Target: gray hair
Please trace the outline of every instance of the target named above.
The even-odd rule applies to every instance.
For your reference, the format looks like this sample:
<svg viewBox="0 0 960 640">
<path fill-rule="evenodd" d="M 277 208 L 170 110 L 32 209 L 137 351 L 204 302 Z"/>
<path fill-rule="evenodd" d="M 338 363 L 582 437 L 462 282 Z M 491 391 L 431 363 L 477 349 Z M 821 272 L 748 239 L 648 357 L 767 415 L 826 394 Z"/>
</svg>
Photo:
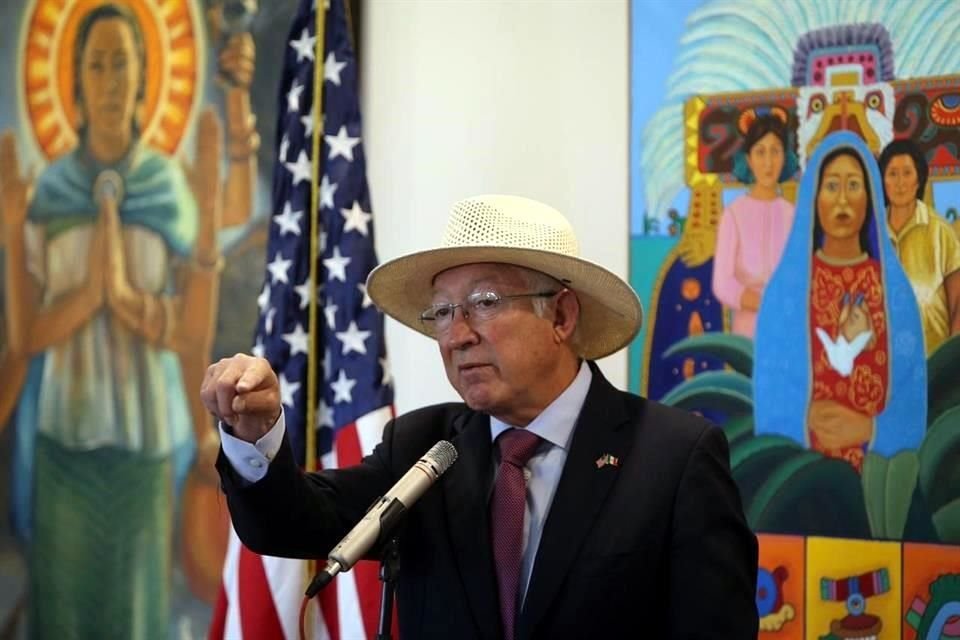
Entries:
<svg viewBox="0 0 960 640">
<path fill-rule="evenodd" d="M 569 288 L 557 279 L 545 273 L 524 267 L 510 265 L 522 279 L 526 288 L 531 292 L 561 291 Z M 552 298 L 530 298 L 534 312 L 538 317 L 546 318 L 551 305 L 555 304 L 556 297 Z M 571 346 L 579 354 L 581 328 L 578 316 L 574 331 L 570 340 Z"/>
</svg>

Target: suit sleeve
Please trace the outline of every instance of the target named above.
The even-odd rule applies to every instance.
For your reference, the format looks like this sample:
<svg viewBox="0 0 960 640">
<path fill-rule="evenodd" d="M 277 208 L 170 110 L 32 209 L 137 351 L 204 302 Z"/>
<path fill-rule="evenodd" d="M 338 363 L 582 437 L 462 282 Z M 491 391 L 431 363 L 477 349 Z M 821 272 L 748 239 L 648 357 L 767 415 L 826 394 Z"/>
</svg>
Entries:
<svg viewBox="0 0 960 640">
<path fill-rule="evenodd" d="M 669 598 L 670 638 L 677 640 L 739 640 L 756 639 L 758 631 L 758 616 L 755 601 L 758 559 L 757 539 L 747 525 L 738 490 L 730 473 L 728 447 L 723 431 L 711 425 L 702 433 L 689 458 L 677 494 L 673 518 L 669 578 Z"/>
<path fill-rule="evenodd" d="M 287 435 L 263 479 L 252 484 L 245 482 L 232 466 L 222 450 L 216 463 L 234 527 L 245 546 L 260 554 L 300 558 L 324 558 L 329 551 L 359 520 L 374 500 L 388 491 L 394 480 L 390 471 L 394 424 L 392 420 L 384 429 L 383 441 L 359 465 L 349 468 L 306 473 L 297 466 Z"/>
</svg>

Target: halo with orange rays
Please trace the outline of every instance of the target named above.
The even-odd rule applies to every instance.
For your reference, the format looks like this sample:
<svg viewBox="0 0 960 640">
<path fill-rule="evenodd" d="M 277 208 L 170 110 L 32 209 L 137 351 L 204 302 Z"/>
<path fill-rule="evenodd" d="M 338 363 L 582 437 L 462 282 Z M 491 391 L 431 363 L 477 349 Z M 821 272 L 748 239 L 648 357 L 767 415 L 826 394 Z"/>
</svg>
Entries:
<svg viewBox="0 0 960 640">
<path fill-rule="evenodd" d="M 80 21 L 91 10 L 105 4 L 124 5 L 133 12 L 141 26 L 146 53 L 145 92 L 142 108 L 142 138 L 151 146 L 169 154 L 175 152 L 188 126 L 197 96 L 202 50 L 198 43 L 198 31 L 191 0 L 35 0 L 34 6 L 27 14 L 22 79 L 26 110 L 39 147 L 48 159 L 54 159 L 73 148 L 77 142 L 78 106 L 75 101 L 74 43 Z"/>
</svg>

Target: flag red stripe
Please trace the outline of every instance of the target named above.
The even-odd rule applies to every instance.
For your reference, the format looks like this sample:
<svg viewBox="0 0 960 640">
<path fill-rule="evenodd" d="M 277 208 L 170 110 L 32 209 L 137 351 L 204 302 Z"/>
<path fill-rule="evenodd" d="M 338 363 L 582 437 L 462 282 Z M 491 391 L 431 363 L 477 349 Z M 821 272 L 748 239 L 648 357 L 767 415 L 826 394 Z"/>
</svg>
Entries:
<svg viewBox="0 0 960 640">
<path fill-rule="evenodd" d="M 276 609 L 261 557 L 241 545 L 238 570 L 239 580 L 238 586 L 241 627 L 244 640 L 285 640 L 283 630 Z"/>
<path fill-rule="evenodd" d="M 365 630 L 369 639 L 376 638 L 379 624 L 379 612 L 381 596 L 381 584 L 379 580 L 379 563 L 374 561 L 360 561 L 354 568 L 356 584 Z"/>
<path fill-rule="evenodd" d="M 222 581 L 221 583 L 212 618 L 210 627 L 208 631 L 208 640 L 225 640 L 225 630 L 228 605 L 226 590 Z"/>
<path fill-rule="evenodd" d="M 338 467 L 343 468 L 359 464 L 362 457 L 362 453 L 358 435 L 357 428 L 355 423 L 351 423 L 338 431 L 335 442 Z"/>
<path fill-rule="evenodd" d="M 363 561 L 354 566 L 354 570 L 358 598 L 362 615 L 364 627 L 368 638 L 376 638 L 379 619 L 380 593 L 379 576 L 379 566 L 377 562 Z M 359 464 L 363 455 L 356 424 L 352 422 L 338 432 L 335 442 L 338 466 L 342 468 Z"/>
<path fill-rule="evenodd" d="M 319 601 L 324 621 L 330 636 L 331 640 L 340 640 L 339 611 L 336 585 L 335 582 L 330 584 L 319 593 L 317 597 Z"/>
</svg>

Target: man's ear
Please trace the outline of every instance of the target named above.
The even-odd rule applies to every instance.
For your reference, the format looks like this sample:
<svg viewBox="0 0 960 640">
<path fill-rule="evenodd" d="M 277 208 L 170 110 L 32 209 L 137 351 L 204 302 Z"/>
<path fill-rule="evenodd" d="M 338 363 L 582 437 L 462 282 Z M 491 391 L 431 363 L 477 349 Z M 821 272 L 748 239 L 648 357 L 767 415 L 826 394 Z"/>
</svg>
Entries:
<svg viewBox="0 0 960 640">
<path fill-rule="evenodd" d="M 565 289 L 557 294 L 553 324 L 556 337 L 558 342 L 565 342 L 569 340 L 573 334 L 579 321 L 580 309 L 580 305 L 575 293 L 571 290 Z"/>
</svg>

